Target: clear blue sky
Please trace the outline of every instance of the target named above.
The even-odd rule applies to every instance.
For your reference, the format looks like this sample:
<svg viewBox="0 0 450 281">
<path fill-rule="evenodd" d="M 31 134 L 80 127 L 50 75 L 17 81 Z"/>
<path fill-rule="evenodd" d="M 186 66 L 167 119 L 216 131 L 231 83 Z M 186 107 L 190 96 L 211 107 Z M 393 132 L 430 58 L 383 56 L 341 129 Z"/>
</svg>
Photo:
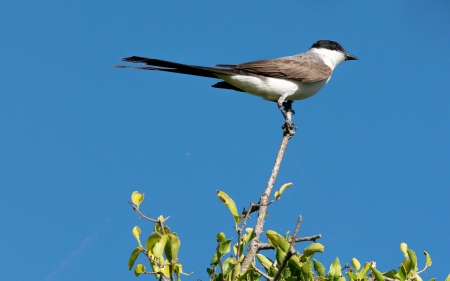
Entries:
<svg viewBox="0 0 450 281">
<path fill-rule="evenodd" d="M 223 231 L 234 238 L 232 217 L 216 197 L 215 189 L 224 190 L 234 198 L 240 209 L 257 200 L 267 181 L 281 137 L 282 118 L 275 104 L 247 94 L 211 88 L 216 80 L 166 73 L 113 69 L 123 56 L 138 55 L 202 65 L 234 63 L 285 56 L 305 51 L 318 39 L 336 40 L 361 60 L 344 63 L 337 67 L 329 84 L 314 97 L 294 103 L 297 133 L 289 145 L 276 186 L 289 182 L 295 183 L 277 204 L 271 206 L 266 228 L 283 233 L 293 229 L 298 215 L 305 217 L 299 235 L 322 234 L 326 252 L 317 258 L 327 265 L 338 255 L 344 265 L 354 256 L 362 262 L 375 260 L 380 270 L 396 269 L 402 258 L 398 243 L 405 242 L 418 253 L 420 266 L 424 263 L 423 249 L 431 254 L 433 265 L 423 277 L 444 279 L 450 271 L 449 209 L 450 193 L 450 121 L 449 50 L 450 4 L 445 1 L 100 1 L 15 1 L 5 0 L 0 11 L 0 184 L 1 188 L 0 205 L 0 280 L 136 280 L 127 269 L 127 260 L 136 243 L 130 231 L 137 224 L 147 235 L 153 226 L 137 218 L 127 203 L 133 190 L 147 194 L 142 209 L 150 217 L 171 215 L 168 225 L 180 235 L 182 243 L 180 255 L 185 271 L 196 273 L 185 280 L 207 280 L 206 269 L 214 251 L 216 233 Z M 141 276 L 143 280 L 155 280 L 149 276 Z"/>
</svg>

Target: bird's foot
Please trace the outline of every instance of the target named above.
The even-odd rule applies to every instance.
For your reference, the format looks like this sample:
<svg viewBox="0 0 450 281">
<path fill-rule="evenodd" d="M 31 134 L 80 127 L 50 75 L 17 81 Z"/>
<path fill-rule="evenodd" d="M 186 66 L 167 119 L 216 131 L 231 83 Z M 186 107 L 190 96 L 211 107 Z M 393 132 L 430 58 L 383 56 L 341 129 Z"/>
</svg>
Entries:
<svg viewBox="0 0 450 281">
<path fill-rule="evenodd" d="M 293 135 L 294 135 L 297 128 L 292 121 L 286 119 L 285 122 L 282 127 L 283 131 L 288 134 Z"/>
</svg>

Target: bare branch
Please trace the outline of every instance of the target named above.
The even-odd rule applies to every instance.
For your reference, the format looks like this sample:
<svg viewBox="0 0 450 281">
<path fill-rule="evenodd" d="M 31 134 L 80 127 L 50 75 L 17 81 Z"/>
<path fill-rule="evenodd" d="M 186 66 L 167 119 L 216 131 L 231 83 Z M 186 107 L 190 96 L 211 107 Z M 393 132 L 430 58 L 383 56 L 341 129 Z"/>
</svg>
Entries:
<svg viewBox="0 0 450 281">
<path fill-rule="evenodd" d="M 140 274 L 148 274 L 155 275 L 159 277 L 159 280 L 163 280 L 167 281 L 168 279 L 164 276 L 163 275 L 161 272 L 144 272 Z"/>
<path fill-rule="evenodd" d="M 253 267 L 255 271 L 265 278 L 266 280 L 273 281 L 273 278 L 269 276 L 265 273 L 256 267 L 256 265 L 252 263 L 252 267 Z"/>
<path fill-rule="evenodd" d="M 278 174 L 283 156 L 286 149 L 289 141 L 291 137 L 295 134 L 295 128 L 291 121 L 292 113 L 293 113 L 291 105 L 292 105 L 292 101 L 288 101 L 283 104 L 286 111 L 284 115 L 285 115 L 285 123 L 283 126 L 283 136 L 270 178 L 264 191 L 260 198 L 259 202 L 260 206 L 258 212 L 257 222 L 254 230 L 255 236 L 250 243 L 241 268 L 241 272 L 245 272 L 252 262 L 258 250 L 257 243 L 262 232 L 265 220 L 270 195 Z M 280 105 L 284 100 L 283 95 L 278 102 Z"/>
<path fill-rule="evenodd" d="M 158 220 L 150 218 L 144 215 L 139 209 L 136 205 L 129 201 L 128 202 L 132 207 L 134 211 L 135 211 L 139 214 L 140 218 L 143 218 L 147 220 L 152 222 L 157 223 L 160 225 L 162 231 L 164 231 L 164 227 L 163 223 L 169 219 L 171 217 L 169 216 L 163 219 L 163 221 Z"/>
<path fill-rule="evenodd" d="M 291 240 L 290 245 L 291 249 L 289 250 L 293 250 L 293 248 L 295 245 L 296 239 L 298 234 L 298 230 L 299 231 L 302 220 L 302 216 L 299 216 L 295 231 L 294 230 L 294 235 Z"/>
<path fill-rule="evenodd" d="M 311 241 L 316 242 L 316 240 L 321 238 L 323 236 L 320 234 L 316 234 L 318 235 L 312 235 L 314 236 L 296 238 L 295 241 L 296 242 L 302 242 Z M 263 243 L 258 241 L 256 245 L 257 245 L 258 249 L 258 253 L 261 250 L 273 250 L 276 248 L 271 245 L 272 244 L 267 243 Z"/>
<path fill-rule="evenodd" d="M 319 239 L 323 236 L 320 234 L 316 234 L 318 235 L 315 235 L 307 237 L 296 238 L 295 241 L 295 242 L 299 242 L 312 241 L 315 243 L 317 239 Z"/>
<path fill-rule="evenodd" d="M 158 220 L 153 219 L 146 216 L 140 211 L 138 207 L 137 207 L 132 203 L 129 201 L 127 202 L 132 206 L 133 210 L 137 212 L 140 216 L 140 218 L 143 218 L 155 223 L 159 222 L 158 221 Z"/>
<path fill-rule="evenodd" d="M 296 253 L 295 249 L 294 249 L 296 237 L 298 233 L 302 220 L 302 216 L 299 216 L 294 233 L 293 237 L 291 238 L 289 250 L 287 252 L 284 259 L 272 281 L 277 281 L 280 277 L 290 258 Z"/>
<path fill-rule="evenodd" d="M 250 214 L 259 210 L 259 207 L 263 205 L 264 204 L 251 204 L 250 208 L 249 210 L 245 210 L 245 207 L 241 215 L 241 217 L 244 217 L 250 215 Z M 273 203 L 279 200 L 275 199 L 273 199 L 265 205 L 267 207 Z"/>
<path fill-rule="evenodd" d="M 421 270 L 415 273 L 418 274 L 419 274 L 425 271 L 426 271 L 426 270 L 428 267 L 428 265 L 424 265 L 426 266 Z"/>
</svg>

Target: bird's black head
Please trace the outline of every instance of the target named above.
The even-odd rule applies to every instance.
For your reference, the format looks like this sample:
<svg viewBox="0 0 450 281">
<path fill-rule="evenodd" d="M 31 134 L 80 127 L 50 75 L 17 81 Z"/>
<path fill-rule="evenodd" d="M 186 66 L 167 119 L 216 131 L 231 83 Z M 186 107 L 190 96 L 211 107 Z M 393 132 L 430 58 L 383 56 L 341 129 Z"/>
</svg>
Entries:
<svg viewBox="0 0 450 281">
<path fill-rule="evenodd" d="M 316 48 L 320 49 L 321 48 L 331 50 L 338 51 L 343 53 L 345 57 L 345 60 L 357 60 L 358 58 L 346 52 L 342 46 L 338 43 L 334 41 L 328 40 L 319 40 L 312 45 L 311 48 Z"/>
</svg>

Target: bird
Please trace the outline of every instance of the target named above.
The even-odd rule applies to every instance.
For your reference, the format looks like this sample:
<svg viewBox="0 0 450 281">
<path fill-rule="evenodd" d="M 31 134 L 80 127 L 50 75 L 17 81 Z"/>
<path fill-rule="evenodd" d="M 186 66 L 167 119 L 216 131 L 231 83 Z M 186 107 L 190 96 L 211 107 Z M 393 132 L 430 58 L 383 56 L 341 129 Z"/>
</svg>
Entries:
<svg viewBox="0 0 450 281">
<path fill-rule="evenodd" d="M 211 87 L 245 92 L 270 101 L 276 101 L 280 110 L 286 119 L 286 113 L 282 105 L 286 100 L 291 102 L 308 98 L 320 91 L 329 81 L 336 66 L 344 61 L 359 59 L 355 56 L 347 53 L 339 43 L 329 40 L 319 40 L 312 45 L 308 51 L 294 55 L 271 59 L 253 61 L 239 64 L 218 64 L 214 67 L 198 66 L 139 56 L 132 56 L 121 59 L 125 62 L 144 64 L 146 66 L 134 66 L 118 65 L 117 68 L 131 68 L 141 70 L 148 70 L 170 72 L 218 79 L 222 80 Z"/>
</svg>

